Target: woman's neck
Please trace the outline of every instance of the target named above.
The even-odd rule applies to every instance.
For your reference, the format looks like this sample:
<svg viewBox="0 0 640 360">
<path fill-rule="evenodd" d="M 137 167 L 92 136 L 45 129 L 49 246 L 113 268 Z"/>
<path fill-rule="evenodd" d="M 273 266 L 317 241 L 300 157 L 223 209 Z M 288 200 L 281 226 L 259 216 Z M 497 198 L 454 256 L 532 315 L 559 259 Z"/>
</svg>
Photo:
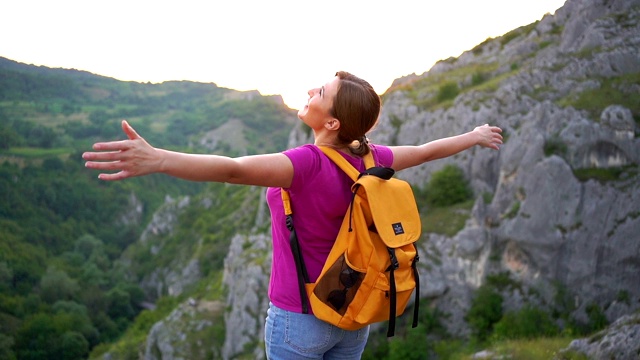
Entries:
<svg viewBox="0 0 640 360">
<path fill-rule="evenodd" d="M 337 138 L 337 134 L 332 132 L 328 132 L 324 131 L 325 132 L 314 132 L 314 145 L 319 146 L 325 146 L 330 147 L 336 149 L 345 148 L 345 146 L 338 143 Z"/>
</svg>

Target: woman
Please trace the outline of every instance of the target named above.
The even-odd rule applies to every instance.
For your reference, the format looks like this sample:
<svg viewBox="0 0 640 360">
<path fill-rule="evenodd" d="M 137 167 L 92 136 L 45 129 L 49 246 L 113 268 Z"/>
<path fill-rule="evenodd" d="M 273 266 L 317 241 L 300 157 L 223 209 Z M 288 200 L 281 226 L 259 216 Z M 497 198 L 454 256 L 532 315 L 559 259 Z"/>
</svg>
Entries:
<svg viewBox="0 0 640 360">
<path fill-rule="evenodd" d="M 367 82 L 347 72 L 338 72 L 334 78 L 323 86 L 310 90 L 308 104 L 298 112 L 298 117 L 313 130 L 314 143 L 278 153 L 231 158 L 222 156 L 186 154 L 151 147 L 125 120 L 121 125 L 129 140 L 97 143 L 92 148 L 97 151 L 83 154 L 87 168 L 117 172 L 100 174 L 99 178 L 105 180 L 117 180 L 154 173 L 163 173 L 186 180 L 221 182 L 269 187 L 267 197 L 272 217 L 273 257 L 269 292 L 270 306 L 267 312 L 265 331 L 266 352 L 268 359 L 359 359 L 365 347 L 368 335 L 368 327 L 353 331 L 343 330 L 321 321 L 309 314 L 302 314 L 295 264 L 288 244 L 289 234 L 285 224 L 280 188 L 288 188 L 293 206 L 300 204 L 296 209 L 296 227 L 307 269 L 312 282 L 316 280 L 328 255 L 349 204 L 351 180 L 318 149 L 319 145 L 330 146 L 340 151 L 345 158 L 361 171 L 365 169 L 361 157 L 371 151 L 378 166 L 391 167 L 397 171 L 455 154 L 476 145 L 498 150 L 502 143 L 501 128 L 486 125 L 477 127 L 471 132 L 430 142 L 419 146 L 385 146 L 368 144 L 365 135 L 376 123 L 380 110 L 380 98 Z"/>
</svg>

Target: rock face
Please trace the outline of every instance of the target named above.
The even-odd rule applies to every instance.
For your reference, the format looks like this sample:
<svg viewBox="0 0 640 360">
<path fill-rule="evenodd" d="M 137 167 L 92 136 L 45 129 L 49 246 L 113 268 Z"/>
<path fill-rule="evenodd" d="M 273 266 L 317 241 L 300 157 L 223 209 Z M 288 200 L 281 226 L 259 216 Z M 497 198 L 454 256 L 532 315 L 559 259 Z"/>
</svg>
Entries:
<svg viewBox="0 0 640 360">
<path fill-rule="evenodd" d="M 223 315 L 225 304 L 221 302 L 201 301 L 190 299 L 172 311 L 170 315 L 161 321 L 154 324 L 147 338 L 143 360 L 160 360 L 203 359 L 220 358 L 221 354 L 217 348 L 211 344 L 212 340 L 220 336 L 220 330 L 224 328 Z"/>
<path fill-rule="evenodd" d="M 198 260 L 193 259 L 189 259 L 182 263 L 181 258 L 176 257 L 172 263 L 155 267 L 152 272 L 145 275 L 140 281 L 140 285 L 147 294 L 148 298 L 154 300 L 164 295 L 177 296 L 181 294 L 185 288 L 196 283 L 201 279 L 200 266 Z M 141 236 L 140 243 L 148 248 L 149 256 L 157 256 L 162 250 L 167 237 L 173 233 L 173 230 L 178 220 L 178 215 L 192 203 L 190 197 L 184 197 L 180 199 L 167 198 L 164 205 L 154 214 L 153 218 Z"/>
<path fill-rule="evenodd" d="M 565 352 L 571 351 L 583 354 L 592 359 L 632 360 L 640 358 L 640 314 L 623 316 L 606 329 L 586 339 L 573 340 Z"/>
<path fill-rule="evenodd" d="M 448 324 L 452 333 L 465 333 L 467 329 L 461 316 L 468 310 L 472 293 L 489 274 L 506 271 L 523 284 L 541 291 L 540 304 L 554 306 L 554 287 L 563 286 L 573 297 L 576 306 L 571 315 L 580 320 L 586 320 L 585 307 L 591 304 L 598 304 L 610 321 L 640 308 L 640 287 L 636 278 L 640 267 L 640 177 L 637 170 L 640 159 L 639 131 L 631 109 L 615 102 L 614 93 L 626 98 L 638 117 L 640 92 L 640 1 L 588 1 L 570 0 L 553 15 L 547 15 L 532 28 L 514 31 L 515 38 L 505 43 L 505 37 L 488 41 L 454 61 L 443 61 L 423 75 L 398 80 L 386 95 L 379 126 L 371 136 L 376 143 L 417 144 L 467 131 L 486 123 L 497 124 L 505 130 L 506 141 L 499 152 L 482 149 L 472 149 L 456 156 L 404 171 L 398 174 L 420 188 L 428 181 L 431 173 L 450 163 L 460 166 L 470 180 L 478 199 L 465 228 L 452 238 L 427 233 L 422 252 L 428 254 L 424 269 L 422 296 L 433 298 L 441 309 L 452 316 Z M 415 90 L 420 84 L 444 75 L 456 80 L 462 90 L 449 107 L 426 110 L 419 102 L 434 96 L 434 90 Z M 488 64 L 494 65 L 482 75 L 497 82 L 491 86 L 469 87 L 468 78 L 455 77 L 466 69 L 481 68 Z M 584 173 L 616 174 L 613 181 L 603 181 Z M 605 102 L 593 107 L 576 101 L 582 97 Z M 483 193 L 493 194 L 491 202 L 486 205 L 480 198 Z M 513 298 L 505 302 L 515 307 L 527 300 Z M 631 300 L 624 303 L 615 302 L 622 294 Z M 564 105 L 577 103 L 580 107 Z"/>
<path fill-rule="evenodd" d="M 226 334 L 224 346 L 222 350 L 222 359 L 235 359 L 241 354 L 251 353 L 251 359 L 264 359 L 264 324 L 269 301 L 267 296 L 269 279 L 268 275 L 271 269 L 271 237 L 265 234 L 244 236 L 237 235 L 232 241 L 229 253 L 225 261 L 225 269 L 223 281 L 228 289 L 227 303 L 231 309 L 225 313 Z"/>
</svg>

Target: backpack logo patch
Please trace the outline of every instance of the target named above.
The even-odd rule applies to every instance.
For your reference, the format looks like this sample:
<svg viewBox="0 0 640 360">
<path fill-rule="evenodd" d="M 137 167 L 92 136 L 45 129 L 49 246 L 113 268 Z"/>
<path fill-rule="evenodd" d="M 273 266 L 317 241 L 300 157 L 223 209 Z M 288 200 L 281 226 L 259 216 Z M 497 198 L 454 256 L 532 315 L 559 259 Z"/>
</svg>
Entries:
<svg viewBox="0 0 640 360">
<path fill-rule="evenodd" d="M 400 223 L 394 223 L 393 225 L 392 223 L 393 230 L 395 235 L 399 235 L 404 234 L 404 230 L 402 224 Z"/>
</svg>

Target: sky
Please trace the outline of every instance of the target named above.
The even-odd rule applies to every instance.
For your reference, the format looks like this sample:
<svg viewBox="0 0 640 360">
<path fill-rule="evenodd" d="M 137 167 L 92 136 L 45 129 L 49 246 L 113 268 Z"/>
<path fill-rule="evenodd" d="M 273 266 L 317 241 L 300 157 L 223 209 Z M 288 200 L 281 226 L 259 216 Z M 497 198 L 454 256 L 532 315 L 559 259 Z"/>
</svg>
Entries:
<svg viewBox="0 0 640 360">
<path fill-rule="evenodd" d="M 186 80 L 209 83 L 238 90 L 257 90 L 264 95 L 280 94 L 289 107 L 299 109 L 306 104 L 308 90 L 325 84 L 341 69 L 368 80 L 378 93 L 383 94 L 395 79 L 414 73 L 421 74 L 427 71 L 439 60 L 459 56 L 490 37 L 498 37 L 514 29 L 539 20 L 547 13 L 552 14 L 564 4 L 564 0 L 352 0 L 326 0 L 316 1 L 294 0 L 186 0 L 174 1 L 154 0 L 0 0 L 0 56 L 28 64 L 83 70 L 120 80 L 156 83 L 173 80 Z"/>
</svg>

